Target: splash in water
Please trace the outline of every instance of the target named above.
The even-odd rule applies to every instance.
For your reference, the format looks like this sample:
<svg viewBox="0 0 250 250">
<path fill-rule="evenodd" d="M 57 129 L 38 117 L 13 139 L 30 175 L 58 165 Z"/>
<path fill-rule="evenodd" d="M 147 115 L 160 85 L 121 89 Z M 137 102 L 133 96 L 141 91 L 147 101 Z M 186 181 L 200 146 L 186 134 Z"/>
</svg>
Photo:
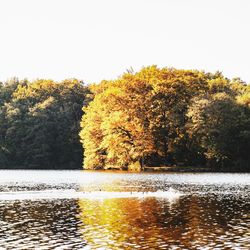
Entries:
<svg viewBox="0 0 250 250">
<path fill-rule="evenodd" d="M 166 191 L 159 190 L 155 192 L 109 192 L 105 191 L 83 192 L 78 192 L 73 189 L 63 190 L 53 190 L 31 191 L 7 192 L 0 192 L 0 200 L 28 200 L 51 199 L 99 199 L 122 198 L 145 198 L 150 197 L 170 199 L 175 199 L 179 198 L 183 194 L 172 188 L 168 188 L 170 189 Z"/>
</svg>

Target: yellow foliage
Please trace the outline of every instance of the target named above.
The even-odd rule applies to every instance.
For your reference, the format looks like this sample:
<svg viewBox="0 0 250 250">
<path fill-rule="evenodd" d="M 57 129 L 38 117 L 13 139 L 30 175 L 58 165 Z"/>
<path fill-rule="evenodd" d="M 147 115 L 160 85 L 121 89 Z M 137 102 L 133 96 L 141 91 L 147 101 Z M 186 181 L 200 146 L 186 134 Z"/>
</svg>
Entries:
<svg viewBox="0 0 250 250">
<path fill-rule="evenodd" d="M 203 72 L 192 70 L 179 70 L 172 68 L 166 68 L 160 69 L 155 66 L 143 68 L 139 73 L 128 72 L 118 79 L 111 81 L 103 81 L 98 85 L 91 85 L 90 87 L 95 96 L 92 102 L 85 110 L 85 115 L 82 121 L 82 131 L 80 135 L 85 152 L 84 168 L 103 168 L 110 166 L 124 168 L 141 168 L 145 159 L 154 154 L 166 158 L 170 151 L 174 149 L 174 145 L 185 139 L 184 124 L 184 118 L 188 103 L 195 93 L 204 93 L 208 88 L 208 84 L 211 88 L 215 85 L 222 86 L 228 82 L 219 75 L 220 79 L 209 80 L 208 76 Z"/>
</svg>

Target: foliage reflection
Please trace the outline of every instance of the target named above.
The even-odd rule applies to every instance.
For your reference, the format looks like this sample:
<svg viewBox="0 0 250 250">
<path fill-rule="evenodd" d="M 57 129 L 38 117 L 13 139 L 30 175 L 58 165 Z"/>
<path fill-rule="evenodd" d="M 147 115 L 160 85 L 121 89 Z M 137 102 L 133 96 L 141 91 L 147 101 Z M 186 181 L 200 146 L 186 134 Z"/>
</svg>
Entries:
<svg viewBox="0 0 250 250">
<path fill-rule="evenodd" d="M 235 247 L 234 237 L 239 237 L 239 232 L 237 228 L 230 228 L 229 222 L 237 218 L 239 222 L 238 228 L 241 228 L 241 240 L 245 244 L 247 240 L 247 234 L 245 226 L 245 221 L 240 218 L 240 214 L 236 215 L 232 212 L 239 208 L 226 200 L 222 202 L 205 198 L 200 199 L 196 197 L 187 196 L 174 201 L 170 201 L 163 199 L 150 198 L 142 199 L 116 199 L 94 200 L 79 200 L 81 229 L 84 238 L 92 247 L 106 247 L 109 249 L 133 249 L 137 248 L 146 249 L 163 249 L 175 247 L 194 249 L 207 246 L 212 247 L 226 246 Z M 246 210 L 245 206 L 239 209 Z"/>
</svg>

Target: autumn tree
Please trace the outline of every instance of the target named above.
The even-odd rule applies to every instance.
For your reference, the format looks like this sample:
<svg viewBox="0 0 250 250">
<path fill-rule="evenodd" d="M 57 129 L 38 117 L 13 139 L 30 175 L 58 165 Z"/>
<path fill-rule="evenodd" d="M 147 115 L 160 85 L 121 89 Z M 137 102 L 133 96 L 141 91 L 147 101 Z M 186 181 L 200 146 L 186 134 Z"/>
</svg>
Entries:
<svg viewBox="0 0 250 250">
<path fill-rule="evenodd" d="M 249 146 L 247 142 L 249 112 L 247 108 L 248 100 L 247 85 L 238 78 L 232 79 L 225 78 L 220 72 L 210 73 L 194 70 L 179 70 L 172 68 L 166 68 L 160 69 L 154 66 L 144 68 L 138 72 L 129 71 L 115 81 L 105 81 L 91 87 L 94 96 L 93 100 L 85 110 L 81 125 L 82 129 L 80 136 L 85 151 L 84 160 L 84 168 L 96 169 L 117 168 L 141 169 L 145 166 L 177 164 L 194 165 L 216 165 L 225 166 L 228 162 L 232 165 L 242 158 L 244 163 L 247 158 L 241 157 Z M 229 146 L 233 142 L 234 146 Z"/>
<path fill-rule="evenodd" d="M 133 79 L 127 80 L 131 77 L 127 74 L 122 80 L 111 82 L 104 88 L 102 84 L 106 85 L 106 82 L 101 83 L 100 88 L 104 89 L 100 93 L 98 88 L 97 93 L 92 103 L 86 108 L 82 123 L 83 131 L 80 133 L 85 151 L 84 166 L 86 168 L 140 168 L 146 155 L 153 150 L 152 137 L 147 116 L 147 111 L 149 103 L 150 93 L 149 88 L 141 81 Z"/>
<path fill-rule="evenodd" d="M 105 82 L 101 83 L 99 87 L 94 86 L 95 91 L 95 97 L 93 101 L 85 111 L 86 113 L 83 118 L 81 135 L 83 146 L 85 150 L 84 168 L 102 168 L 111 167 L 124 168 L 136 166 L 142 168 L 144 164 L 167 163 L 174 157 L 175 145 L 181 144 L 179 139 L 185 135 L 183 129 L 185 122 L 185 114 L 189 100 L 193 96 L 195 92 L 204 91 L 206 86 L 205 74 L 201 72 L 170 69 L 166 68 L 162 69 L 154 66 L 142 69 L 139 73 L 128 72 L 116 81 Z"/>
</svg>

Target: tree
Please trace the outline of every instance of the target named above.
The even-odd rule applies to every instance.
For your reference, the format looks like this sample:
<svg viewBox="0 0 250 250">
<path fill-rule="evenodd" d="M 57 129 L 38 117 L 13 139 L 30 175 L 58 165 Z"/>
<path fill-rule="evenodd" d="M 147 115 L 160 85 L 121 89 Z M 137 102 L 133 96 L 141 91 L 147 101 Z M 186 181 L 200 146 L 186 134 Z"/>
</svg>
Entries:
<svg viewBox="0 0 250 250">
<path fill-rule="evenodd" d="M 173 148 L 179 143 L 178 139 L 182 137 L 184 133 L 183 129 L 185 122 L 184 115 L 191 97 L 193 96 L 195 92 L 204 91 L 206 84 L 205 74 L 203 72 L 178 70 L 165 68 L 160 70 L 155 66 L 142 69 L 139 73 L 130 72 L 126 73 L 116 81 L 104 82 L 98 86 L 94 86 L 95 97 L 93 101 L 85 111 L 85 115 L 82 122 L 82 131 L 80 135 L 85 152 L 84 168 L 105 168 L 109 167 L 124 168 L 143 168 L 143 164 L 154 164 L 155 161 L 166 164 L 172 158 L 175 152 Z"/>
<path fill-rule="evenodd" d="M 12 98 L 7 101 L 4 105 L 4 114 L 1 120 L 5 119 L 4 123 L 6 127 L 6 130 L 1 129 L 4 139 L 4 144 L 8 154 L 7 160 L 10 167 L 26 168 L 80 168 L 82 161 L 82 149 L 80 144 L 78 135 L 80 128 L 80 121 L 82 114 L 82 106 L 87 104 L 89 91 L 80 81 L 74 79 L 70 79 L 59 83 L 49 80 L 38 80 L 32 83 L 18 84 L 16 89 L 12 94 Z"/>
<path fill-rule="evenodd" d="M 208 165 L 212 167 L 220 167 L 224 168 L 226 167 L 245 168 L 245 169 L 249 167 L 249 155 L 245 152 L 249 150 L 250 128 L 250 115 L 248 107 L 239 105 L 233 97 L 223 92 L 220 93 L 210 94 L 194 98 L 187 114 L 190 120 L 187 124 L 188 132 L 191 140 L 195 141 L 198 156 L 199 155 L 204 155 Z"/>
<path fill-rule="evenodd" d="M 179 70 L 172 68 L 166 68 L 160 69 L 154 66 L 144 68 L 138 72 L 129 71 L 115 81 L 104 81 L 100 84 L 91 87 L 94 96 L 93 100 L 85 110 L 81 125 L 82 129 L 80 136 L 85 150 L 84 161 L 84 168 L 96 169 L 117 168 L 141 169 L 145 166 L 177 164 L 196 165 L 225 166 L 229 164 L 234 167 L 241 158 L 243 164 L 247 163 L 248 155 L 245 151 L 250 148 L 248 143 L 249 117 L 247 85 L 238 78 L 230 80 L 226 78 L 219 72 L 213 74 L 194 70 Z"/>
</svg>

